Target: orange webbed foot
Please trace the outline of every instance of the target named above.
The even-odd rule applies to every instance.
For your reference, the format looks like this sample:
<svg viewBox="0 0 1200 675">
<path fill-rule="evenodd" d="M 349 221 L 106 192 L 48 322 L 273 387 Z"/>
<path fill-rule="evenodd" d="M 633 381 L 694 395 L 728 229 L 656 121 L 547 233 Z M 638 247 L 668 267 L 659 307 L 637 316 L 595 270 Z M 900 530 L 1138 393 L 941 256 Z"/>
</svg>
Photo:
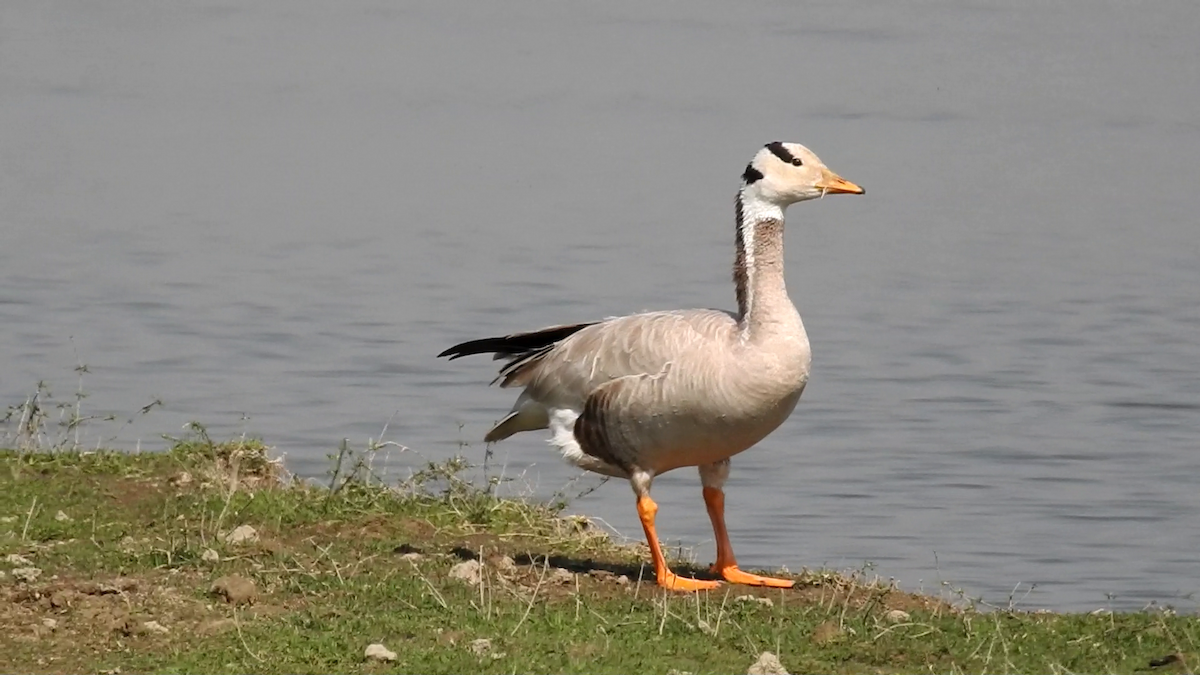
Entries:
<svg viewBox="0 0 1200 675">
<path fill-rule="evenodd" d="M 722 582 L 714 580 L 704 580 L 680 576 L 671 572 L 667 572 L 658 578 L 658 585 L 669 590 L 678 591 L 691 592 L 707 590 L 713 590 L 721 586 Z"/>
<path fill-rule="evenodd" d="M 742 571 L 735 565 L 720 567 L 713 565 L 713 571 L 720 574 L 722 578 L 731 583 L 745 585 L 778 588 L 792 588 L 795 584 L 794 580 L 781 579 L 750 574 Z"/>
</svg>

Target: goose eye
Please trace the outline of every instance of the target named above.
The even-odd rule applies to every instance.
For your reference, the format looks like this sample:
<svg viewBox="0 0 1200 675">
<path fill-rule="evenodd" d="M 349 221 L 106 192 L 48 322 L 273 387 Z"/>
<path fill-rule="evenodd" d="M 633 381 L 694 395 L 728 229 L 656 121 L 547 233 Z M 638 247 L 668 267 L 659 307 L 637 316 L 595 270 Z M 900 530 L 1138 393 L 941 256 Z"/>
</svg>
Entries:
<svg viewBox="0 0 1200 675">
<path fill-rule="evenodd" d="M 791 164 L 795 166 L 802 166 L 802 160 L 799 158 L 794 158 L 791 160 Z"/>
</svg>

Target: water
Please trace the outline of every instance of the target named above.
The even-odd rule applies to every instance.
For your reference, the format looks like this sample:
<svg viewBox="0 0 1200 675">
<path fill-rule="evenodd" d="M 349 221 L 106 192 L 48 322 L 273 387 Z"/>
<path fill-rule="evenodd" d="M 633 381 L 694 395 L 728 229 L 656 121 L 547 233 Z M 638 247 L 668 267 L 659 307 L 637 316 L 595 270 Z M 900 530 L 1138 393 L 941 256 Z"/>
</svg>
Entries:
<svg viewBox="0 0 1200 675">
<path fill-rule="evenodd" d="M 1062 609 L 1132 608 L 1155 602 L 1197 609 L 1200 490 L 1200 263 L 1195 159 L 1200 153 L 1200 5 L 1160 1 L 1149 11 L 1118 3 L 699 3 L 612 2 L 590 7 L 525 0 L 481 6 L 360 1 L 317 7 L 289 3 L 5 3 L 0 13 L 0 394 L 5 405 L 20 403 L 44 379 L 61 401 L 76 388 L 75 364 L 86 363 L 84 412 L 121 416 L 88 428 L 88 442 L 153 447 L 194 419 L 221 435 L 250 431 L 282 449 L 294 471 L 318 477 L 342 437 L 360 446 L 381 432 L 435 460 L 464 449 L 479 462 L 482 434 L 509 406 L 513 394 L 485 387 L 495 364 L 482 359 L 448 364 L 432 356 L 459 340 L 651 308 L 731 306 L 732 194 L 745 161 L 765 141 L 801 141 L 869 194 L 798 205 L 789 211 L 788 279 L 815 346 L 812 381 L 791 421 L 733 464 L 728 522 L 744 565 L 858 567 L 868 562 L 909 589 L 959 588 L 993 602 Z M 656 481 L 662 535 L 712 559 L 711 536 L 694 472 L 684 469 Z M 544 497 L 576 475 L 529 433 L 496 447 L 507 474 Z M 632 537 L 640 535 L 629 488 L 615 481 L 571 505 Z M 158 397 L 165 405 L 142 417 L 135 411 Z M 390 468 L 401 474 L 409 455 L 392 455 Z"/>
</svg>

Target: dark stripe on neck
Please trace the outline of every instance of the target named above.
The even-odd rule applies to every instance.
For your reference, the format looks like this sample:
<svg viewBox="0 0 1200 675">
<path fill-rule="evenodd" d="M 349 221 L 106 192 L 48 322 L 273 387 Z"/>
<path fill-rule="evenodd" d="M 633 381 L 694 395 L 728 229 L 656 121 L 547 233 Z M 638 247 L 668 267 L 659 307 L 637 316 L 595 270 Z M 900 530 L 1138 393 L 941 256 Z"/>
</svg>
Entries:
<svg viewBox="0 0 1200 675">
<path fill-rule="evenodd" d="M 733 269 L 733 279 L 735 286 L 736 297 L 739 313 L 739 320 L 746 315 L 748 309 L 749 277 L 746 244 L 743 231 L 744 217 L 743 197 L 740 191 L 735 200 L 735 259 Z M 748 171 L 753 170 L 749 166 Z"/>
<path fill-rule="evenodd" d="M 776 141 L 765 145 L 768 150 L 782 161 L 789 164 L 794 160 L 794 156 L 785 148 L 782 142 Z"/>
<path fill-rule="evenodd" d="M 752 166 L 752 164 L 748 164 L 742 176 L 743 180 L 747 186 L 748 185 L 752 184 L 765 177 L 763 174 Z"/>
</svg>

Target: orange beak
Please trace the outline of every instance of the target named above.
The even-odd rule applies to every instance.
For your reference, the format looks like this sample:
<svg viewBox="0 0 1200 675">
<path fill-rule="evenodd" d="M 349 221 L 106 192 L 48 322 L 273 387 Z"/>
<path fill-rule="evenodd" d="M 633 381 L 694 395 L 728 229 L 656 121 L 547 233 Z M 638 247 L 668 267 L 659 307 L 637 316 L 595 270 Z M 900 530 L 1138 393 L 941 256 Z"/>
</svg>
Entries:
<svg viewBox="0 0 1200 675">
<path fill-rule="evenodd" d="M 816 185 L 817 188 L 821 189 L 830 194 L 865 194 L 865 189 L 844 179 L 830 171 L 825 170 L 820 181 Z"/>
</svg>

